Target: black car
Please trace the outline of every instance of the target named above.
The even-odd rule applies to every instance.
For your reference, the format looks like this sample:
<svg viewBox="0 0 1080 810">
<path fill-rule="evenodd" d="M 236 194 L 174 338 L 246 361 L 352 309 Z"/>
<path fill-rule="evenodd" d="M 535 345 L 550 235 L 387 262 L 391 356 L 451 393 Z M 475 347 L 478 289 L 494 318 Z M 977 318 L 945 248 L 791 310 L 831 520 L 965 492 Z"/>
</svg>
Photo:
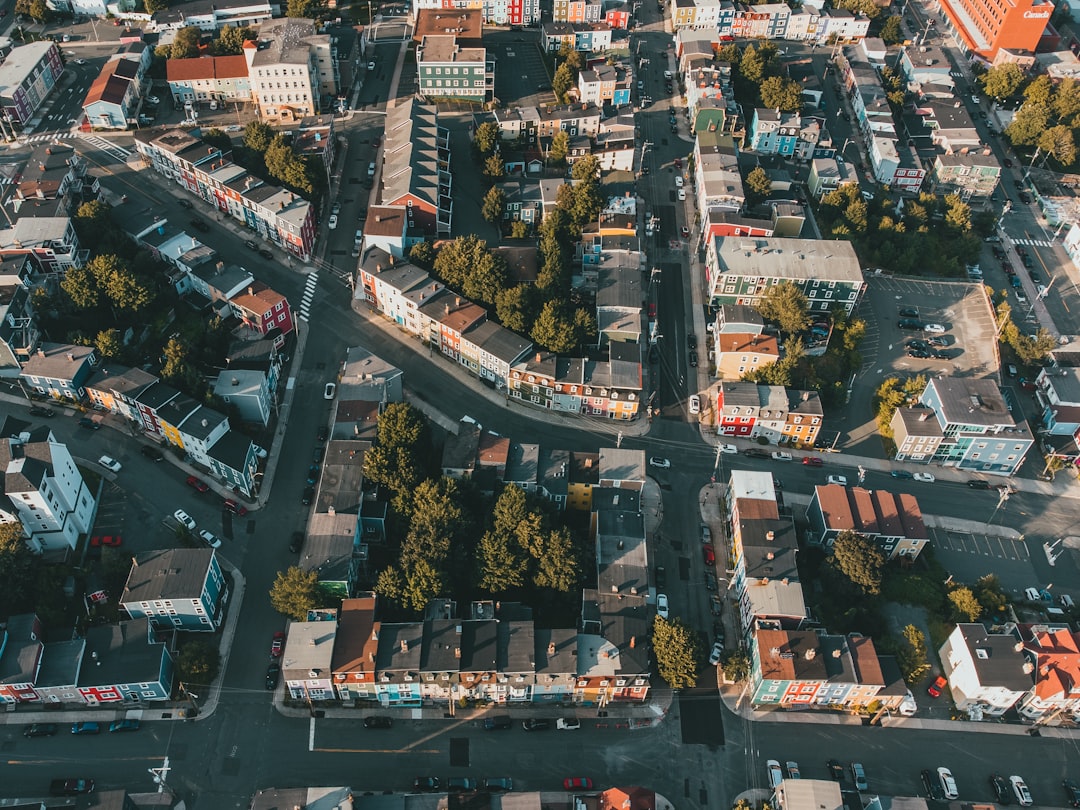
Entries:
<svg viewBox="0 0 1080 810">
<path fill-rule="evenodd" d="M 1029 277 L 1033 283 L 1038 284 L 1042 283 L 1041 275 L 1034 271 L 1029 271 Z"/>
<path fill-rule="evenodd" d="M 936 350 L 930 352 L 931 358 L 937 360 L 950 360 L 951 358 L 949 354 L 942 351 Z"/>
<path fill-rule="evenodd" d="M 666 569 L 662 566 L 658 566 L 655 571 L 655 582 L 658 589 L 664 588 L 666 583 Z"/>
<path fill-rule="evenodd" d="M 181 207 L 189 210 L 193 208 L 192 202 L 186 199 L 181 199 L 177 201 Z"/>
<path fill-rule="evenodd" d="M 33 416 L 37 416 L 45 418 L 50 418 L 55 416 L 55 412 L 50 408 L 42 406 L 33 406 L 29 408 L 29 414 Z"/>
<path fill-rule="evenodd" d="M 844 770 L 841 764 L 835 759 L 830 759 L 827 764 L 831 776 L 835 781 L 839 782 L 843 781 L 844 775 Z"/>
<path fill-rule="evenodd" d="M 194 217 L 189 220 L 189 224 L 195 229 L 204 233 L 210 231 L 209 225 L 204 220 Z"/>
<path fill-rule="evenodd" d="M 297 531 L 292 534 L 288 548 L 291 553 L 299 553 L 302 547 L 304 539 L 304 533 Z"/>
<path fill-rule="evenodd" d="M 320 464 L 323 458 L 325 452 L 325 448 L 320 446 L 315 448 L 313 452 L 312 461 L 313 464 Z"/>
<path fill-rule="evenodd" d="M 390 729 L 392 726 L 392 718 L 387 716 L 374 716 L 364 717 L 363 724 L 366 729 Z"/>
<path fill-rule="evenodd" d="M 927 341 L 916 339 L 909 339 L 905 344 L 908 349 L 928 350 L 930 345 Z"/>
<path fill-rule="evenodd" d="M 687 335 L 687 344 L 689 349 L 693 350 L 697 348 L 698 344 L 698 340 L 696 334 L 691 333 Z"/>
<path fill-rule="evenodd" d="M 933 347 L 944 348 L 948 346 L 948 342 L 942 337 L 931 336 L 927 340 L 928 344 Z"/>
<path fill-rule="evenodd" d="M 483 726 L 486 730 L 507 730 L 512 728 L 512 718 L 508 715 L 497 715 L 484 719 Z"/>
<path fill-rule="evenodd" d="M 537 719 L 531 718 L 523 721 L 522 726 L 525 731 L 531 731 L 548 730 L 552 727 L 550 721 L 545 719 Z"/>
<path fill-rule="evenodd" d="M 656 345 L 652 345 L 649 350 L 648 359 L 650 363 L 655 364 L 659 362 L 659 353 Z"/>
<path fill-rule="evenodd" d="M 1034 268 L 1034 263 L 1029 255 L 1023 255 L 1022 258 L 1022 262 L 1025 268 L 1030 269 Z"/>
<path fill-rule="evenodd" d="M 325 442 L 328 437 L 328 426 L 321 426 L 317 433 L 317 441 L 321 442 Z"/>
<path fill-rule="evenodd" d="M 692 367 L 697 367 L 698 363 L 698 356 L 696 351 L 690 350 L 688 355 L 689 365 Z"/>
<path fill-rule="evenodd" d="M 905 470 L 901 470 L 897 469 L 890 472 L 891 477 L 898 479 L 913 479 L 913 474 Z"/>
<path fill-rule="evenodd" d="M 29 738 L 37 737 L 54 736 L 57 732 L 57 725 L 48 723 L 36 723 L 27 727 L 23 732 L 23 736 Z"/>
<path fill-rule="evenodd" d="M 747 457 L 754 458 L 771 458 L 770 454 L 766 451 L 753 448 L 750 448 L 742 451 L 742 454 Z"/>
<path fill-rule="evenodd" d="M 436 777 L 427 776 L 429 777 L 415 777 L 413 785 L 414 790 L 424 792 L 437 792 L 440 788 L 440 780 Z"/>
<path fill-rule="evenodd" d="M 275 690 L 279 682 L 281 670 L 280 664 L 276 662 L 272 662 L 268 666 L 265 679 L 266 690 Z"/>
<path fill-rule="evenodd" d="M 907 307 L 899 309 L 899 316 L 907 318 L 914 318 L 916 319 L 920 317 L 920 311 L 916 308 Z"/>
<path fill-rule="evenodd" d="M 101 425 L 88 417 L 84 417 L 79 420 L 79 426 L 83 428 L 94 430 L 100 430 Z"/>
<path fill-rule="evenodd" d="M 1080 808 L 1080 782 L 1070 779 L 1065 779 L 1062 784 L 1066 793 L 1067 800 L 1072 807 Z"/>
<path fill-rule="evenodd" d="M 1031 204 L 1032 200 L 1031 196 L 1025 191 L 1021 191 L 1018 196 L 1020 200 L 1023 204 Z"/>
<path fill-rule="evenodd" d="M 303 491 L 301 501 L 302 505 L 307 506 L 311 504 L 315 493 L 314 487 L 308 486 Z"/>
<path fill-rule="evenodd" d="M 990 777 L 990 783 L 999 804 L 1006 805 L 1011 804 L 1012 800 L 1012 793 L 1009 781 L 1005 778 L 996 774 Z"/>
<path fill-rule="evenodd" d="M 923 331 L 924 326 L 921 321 L 910 319 L 900 319 L 897 323 L 898 328 L 902 330 L 913 331 Z"/>
<path fill-rule="evenodd" d="M 268 260 L 272 260 L 274 258 L 273 254 L 269 249 L 265 248 L 261 248 L 258 252 L 260 256 Z"/>
<path fill-rule="evenodd" d="M 156 462 L 163 461 L 165 457 L 161 450 L 156 447 L 148 445 L 143 445 L 140 450 L 141 453 L 148 458 Z"/>
<path fill-rule="evenodd" d="M 927 359 L 930 357 L 930 353 L 923 349 L 910 349 L 907 351 L 907 355 L 912 358 L 921 359 Z"/>
<path fill-rule="evenodd" d="M 968 487 L 977 490 L 988 490 L 992 488 L 987 481 L 980 479 L 971 479 L 966 482 Z"/>
<path fill-rule="evenodd" d="M 936 779 L 936 775 L 927 769 L 923 769 L 920 774 L 921 781 L 927 797 L 931 799 L 939 799 L 941 796 L 940 782 Z"/>
</svg>

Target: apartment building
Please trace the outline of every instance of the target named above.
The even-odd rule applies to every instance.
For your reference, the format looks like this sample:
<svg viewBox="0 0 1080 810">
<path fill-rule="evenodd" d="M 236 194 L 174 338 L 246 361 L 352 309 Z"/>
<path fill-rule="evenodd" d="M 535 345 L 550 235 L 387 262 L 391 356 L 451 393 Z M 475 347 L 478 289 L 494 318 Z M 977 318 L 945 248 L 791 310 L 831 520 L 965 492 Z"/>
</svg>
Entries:
<svg viewBox="0 0 1080 810">
<path fill-rule="evenodd" d="M 0 103 L 6 119 L 18 128 L 25 127 L 53 89 L 64 71 L 64 65 L 56 43 L 49 41 L 39 41 L 13 48 L 0 65 Z"/>
<path fill-rule="evenodd" d="M 185 59 L 170 59 L 166 61 L 166 78 L 174 104 L 184 104 L 190 102 L 228 101 L 243 102 L 252 101 L 252 92 L 247 61 L 243 55 L 236 56 L 204 57 Z"/>
<path fill-rule="evenodd" d="M 816 486 L 806 513 L 810 529 L 807 536 L 811 543 L 829 548 L 840 534 L 847 531 L 854 532 L 877 545 L 887 559 L 906 558 L 913 561 L 929 542 L 929 535 L 917 500 L 914 495 L 830 484 Z"/>
<path fill-rule="evenodd" d="M 448 131 L 439 125 L 436 107 L 423 104 L 414 98 L 395 106 L 386 114 L 385 139 L 382 152 L 381 205 L 390 207 L 401 206 L 406 210 L 405 224 L 408 244 L 427 238 L 433 239 L 449 235 L 453 212 L 450 140 Z"/>
<path fill-rule="evenodd" d="M 207 33 L 215 33 L 226 25 L 238 27 L 256 27 L 260 24 L 273 18 L 276 9 L 280 15 L 277 2 L 272 4 L 269 0 L 194 0 L 178 6 L 174 6 L 154 13 L 150 21 L 150 29 L 159 32 L 178 30 L 187 27 L 197 27 Z"/>
<path fill-rule="evenodd" d="M 992 0 L 942 0 L 941 7 L 947 28 L 958 35 L 964 52 L 986 63 L 992 64 L 1002 50 L 1034 53 L 1049 25 L 1055 4 L 1041 0 L 1011 0 L 1003 3 Z"/>
<path fill-rule="evenodd" d="M 245 42 L 244 49 L 252 97 L 261 118 L 278 123 L 292 123 L 319 112 L 319 99 L 324 96 L 336 97 L 339 93 L 340 75 L 336 49 L 329 35 L 318 33 L 313 21 L 289 18 L 271 20 L 260 26 L 258 40 Z"/>
<path fill-rule="evenodd" d="M 416 52 L 418 78 L 417 91 L 423 99 L 436 99 L 457 98 L 476 101 L 490 100 L 494 92 L 494 61 L 489 59 L 485 47 L 463 47 L 453 35 L 430 35 L 424 37 Z"/>
</svg>

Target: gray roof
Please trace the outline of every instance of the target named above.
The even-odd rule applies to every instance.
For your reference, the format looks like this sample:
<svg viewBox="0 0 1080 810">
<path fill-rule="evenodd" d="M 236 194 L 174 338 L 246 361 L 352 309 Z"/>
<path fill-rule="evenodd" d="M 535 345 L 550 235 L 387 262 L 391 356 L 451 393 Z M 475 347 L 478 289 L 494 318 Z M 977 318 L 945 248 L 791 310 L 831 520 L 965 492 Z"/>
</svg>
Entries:
<svg viewBox="0 0 1080 810">
<path fill-rule="evenodd" d="M 577 674 L 578 632 L 574 629 L 551 629 L 538 627 L 534 629 L 535 641 L 535 672 L 550 675 Z"/>
<path fill-rule="evenodd" d="M 310 51 L 309 39 L 323 39 L 330 40 L 328 36 L 318 35 L 313 21 L 290 18 L 266 21 L 258 28 L 258 48 L 251 61 L 252 67 L 271 66 L 290 63 L 307 65 Z"/>
<path fill-rule="evenodd" d="M 424 622 L 423 643 L 419 669 L 428 673 L 446 673 L 459 671 L 463 649 L 462 622 L 454 619 L 435 619 Z"/>
<path fill-rule="evenodd" d="M 861 284 L 864 278 L 852 244 L 846 241 L 801 239 L 773 237 L 729 237 L 717 236 L 715 240 L 720 272 L 746 276 L 800 280 L 841 281 Z M 722 280 L 714 284 L 723 285 Z"/>
<path fill-rule="evenodd" d="M 356 515 L 340 514 L 313 514 L 309 522 L 300 567 L 306 571 L 317 570 L 321 582 L 349 582 L 352 575 L 352 561 L 355 545 Z"/>
<path fill-rule="evenodd" d="M 220 437 L 207 452 L 208 456 L 219 462 L 224 466 L 235 471 L 245 471 L 252 443 L 251 438 L 237 431 L 230 430 Z"/>
<path fill-rule="evenodd" d="M 66 641 L 50 642 L 44 646 L 41 667 L 36 680 L 36 687 L 58 687 L 78 684 L 81 666 L 83 661 L 87 643 L 85 637 Z"/>
<path fill-rule="evenodd" d="M 87 380 L 86 387 L 102 391 L 108 391 L 116 395 L 129 398 L 133 398 L 144 389 L 157 381 L 155 376 L 137 368 L 130 368 L 114 364 L 106 364 L 97 369 Z"/>
<path fill-rule="evenodd" d="M 616 490 L 612 492 L 611 508 L 602 508 L 595 513 L 598 589 L 605 593 L 609 591 L 628 595 L 635 591 L 642 596 L 647 592 L 649 580 L 643 515 L 638 510 L 636 493 Z M 603 506 L 605 488 L 593 487 L 594 506 Z"/>
<path fill-rule="evenodd" d="M 83 366 L 94 361 L 96 350 L 92 347 L 65 344 L 42 343 L 37 352 L 31 355 L 23 367 L 21 376 L 31 376 L 62 380 L 72 380 Z"/>
<path fill-rule="evenodd" d="M 1015 422 L 1007 407 L 999 386 L 993 380 L 951 377 L 930 379 L 928 389 L 933 388 L 937 393 L 942 404 L 938 419 L 943 419 L 946 425 L 971 425 L 989 427 L 1002 425 L 1013 426 Z"/>
<path fill-rule="evenodd" d="M 582 624 L 590 631 L 580 634 L 578 640 L 578 674 L 641 675 L 648 678 L 650 665 L 648 635 L 651 630 L 653 616 L 645 601 L 644 591 L 635 596 L 588 589 L 583 592 Z"/>
<path fill-rule="evenodd" d="M 1022 651 L 1016 650 L 1017 638 L 1011 634 L 988 634 L 984 625 L 980 623 L 960 623 L 957 627 L 969 652 L 980 684 L 984 687 L 998 687 L 1021 692 L 1031 689 L 1034 683 L 1033 674 L 1024 672 L 1025 658 Z"/>
<path fill-rule="evenodd" d="M 325 677 L 329 677 L 337 627 L 336 618 L 323 617 L 319 621 L 293 622 L 289 624 L 287 639 L 281 661 L 283 677 L 288 680 L 309 680 L 308 672 L 316 671 Z"/>
<path fill-rule="evenodd" d="M 533 344 L 529 340 L 518 335 L 514 332 L 491 321 L 486 321 L 475 326 L 466 333 L 463 338 L 492 356 L 507 364 L 513 364 L 532 349 Z"/>
<path fill-rule="evenodd" d="M 495 672 L 498 665 L 498 622 L 494 620 L 472 620 L 462 622 L 462 653 L 458 668 L 463 672 Z"/>
<path fill-rule="evenodd" d="M 1060 366 L 1046 372 L 1046 381 L 1056 394 L 1059 401 L 1065 405 L 1080 405 L 1080 368 Z"/>
<path fill-rule="evenodd" d="M 897 408 L 896 415 L 902 422 L 907 435 L 916 436 L 943 437 L 944 433 L 936 418 L 933 410 L 920 406 Z"/>
<path fill-rule="evenodd" d="M 55 43 L 48 41 L 38 41 L 15 47 L 9 52 L 0 68 L 0 94 L 10 95 L 17 88 L 30 76 L 49 51 L 56 49 Z"/>
<path fill-rule="evenodd" d="M 369 442 L 333 439 L 328 443 L 323 463 L 323 467 L 318 486 L 318 496 L 316 500 L 316 512 L 357 515 L 362 497 L 361 488 L 363 480 L 363 462 L 366 451 L 370 446 Z"/>
<path fill-rule="evenodd" d="M 505 471 L 502 479 L 507 483 L 526 484 L 534 486 L 538 484 L 538 465 L 540 448 L 538 444 L 522 444 L 511 442 Z"/>
<path fill-rule="evenodd" d="M 121 622 L 115 625 L 96 625 L 88 628 L 85 635 L 87 663 L 80 671 L 78 686 L 104 686 L 154 681 L 158 679 L 165 645 L 150 642 L 148 618 L 141 618 Z"/>
<path fill-rule="evenodd" d="M 536 633 L 534 621 L 509 621 L 503 620 L 498 623 L 498 651 L 497 670 L 506 673 L 534 673 L 536 669 Z"/>
<path fill-rule="evenodd" d="M 745 519 L 740 522 L 740 533 L 744 567 L 747 579 L 760 579 L 764 578 L 780 580 L 798 581 L 799 573 L 795 563 L 798 549 L 794 525 L 791 520 L 755 519 Z M 768 539 L 771 531 L 773 539 Z"/>
<path fill-rule="evenodd" d="M 638 483 L 643 483 L 646 477 L 645 460 L 645 451 L 626 448 L 613 448 L 609 447 L 600 449 L 599 463 L 601 480 L 611 480 L 617 482 L 628 481 Z"/>
<path fill-rule="evenodd" d="M 228 424 L 228 417 L 205 405 L 200 405 L 191 412 L 179 426 L 180 432 L 204 441 L 224 423 Z"/>
<path fill-rule="evenodd" d="M 393 680 L 400 681 L 403 672 L 418 672 L 420 667 L 421 653 L 425 638 L 424 623 L 411 623 L 384 623 L 380 626 L 376 670 L 381 677 L 388 676 Z"/>
<path fill-rule="evenodd" d="M 0 631 L 0 647 L 4 651 L 0 658 L 0 683 L 7 684 L 34 683 L 42 664 L 41 659 L 44 646 L 40 639 L 33 636 L 33 626 L 37 619 L 35 614 L 23 614 L 9 618 L 6 629 Z"/>
<path fill-rule="evenodd" d="M 598 271 L 596 301 L 596 307 L 601 308 L 612 307 L 640 311 L 646 292 L 641 282 L 641 272 L 637 254 L 614 254 L 616 259 L 622 259 L 625 255 L 627 259 L 616 266 L 602 265 Z M 629 260 L 632 255 L 634 260 L 632 264 Z"/>
<path fill-rule="evenodd" d="M 178 548 L 140 553 L 133 558 L 132 566 L 120 601 L 126 603 L 173 599 L 196 599 L 201 596 L 215 553 L 213 549 L 196 549 Z"/>
<path fill-rule="evenodd" d="M 459 424 L 459 430 L 456 435 L 452 434 L 447 436 L 444 446 L 441 465 L 444 469 L 470 472 L 475 469 L 477 463 L 480 435 L 479 427 L 464 422 Z"/>
<path fill-rule="evenodd" d="M 389 110 L 386 115 L 386 140 L 383 150 L 382 190 L 381 201 L 387 203 L 411 193 L 437 207 L 440 199 L 438 187 L 439 175 L 439 132 L 436 107 L 422 104 L 414 98 Z"/>
<path fill-rule="evenodd" d="M 571 460 L 570 451 L 563 449 L 553 449 L 549 450 L 542 450 L 538 463 L 540 474 L 539 484 L 552 496 L 566 496 L 568 491 L 568 477 Z"/>
</svg>

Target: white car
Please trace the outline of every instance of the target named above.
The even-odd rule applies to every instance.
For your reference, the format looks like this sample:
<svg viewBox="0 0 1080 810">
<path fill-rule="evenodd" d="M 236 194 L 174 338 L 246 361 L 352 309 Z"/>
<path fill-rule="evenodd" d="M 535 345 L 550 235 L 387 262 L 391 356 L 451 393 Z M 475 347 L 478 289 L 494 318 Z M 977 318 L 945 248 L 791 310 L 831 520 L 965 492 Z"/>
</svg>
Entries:
<svg viewBox="0 0 1080 810">
<path fill-rule="evenodd" d="M 1033 800 L 1027 785 L 1021 777 L 1017 775 L 1012 775 L 1009 780 L 1018 804 L 1025 807 L 1033 805 Z"/>
<path fill-rule="evenodd" d="M 700 399 L 698 395 L 691 395 L 688 400 L 689 413 L 694 414 L 698 414 L 700 411 Z"/>
<path fill-rule="evenodd" d="M 196 524 L 195 520 L 182 510 L 178 509 L 173 514 L 174 519 L 190 531 L 194 531 L 196 528 Z"/>
<path fill-rule="evenodd" d="M 338 214 L 331 214 L 328 220 L 328 228 L 332 230 L 337 228 L 338 223 Z"/>
<path fill-rule="evenodd" d="M 1042 601 L 1040 592 L 1037 588 L 1031 587 L 1027 587 L 1024 592 L 1025 598 L 1029 601 L 1034 602 L 1038 602 Z"/>
<path fill-rule="evenodd" d="M 679 201 L 686 201 L 686 194 L 685 189 L 679 188 L 677 192 L 677 196 Z"/>
<path fill-rule="evenodd" d="M 847 480 L 845 476 L 839 475 L 828 475 L 827 478 L 827 484 L 834 484 L 842 486 L 847 486 Z"/>
<path fill-rule="evenodd" d="M 958 790 L 956 782 L 950 770 L 945 767 L 938 767 L 937 772 L 944 796 L 948 800 L 958 800 Z"/>
<path fill-rule="evenodd" d="M 221 546 L 221 540 L 209 531 L 204 529 L 198 532 L 199 537 L 211 547 L 215 549 Z"/>
<path fill-rule="evenodd" d="M 947 330 L 943 325 L 935 323 L 926 323 L 923 328 L 925 332 L 933 334 L 944 334 Z"/>
<path fill-rule="evenodd" d="M 720 445 L 721 453 L 725 454 L 738 455 L 738 448 L 735 444 L 725 443 Z"/>
<path fill-rule="evenodd" d="M 97 463 L 101 466 L 117 474 L 121 470 L 122 466 L 118 461 L 106 455 L 104 455 L 99 458 Z"/>
<path fill-rule="evenodd" d="M 333 400 L 335 396 L 336 392 L 336 384 L 331 382 L 326 384 L 324 390 L 324 399 L 329 400 Z"/>
<path fill-rule="evenodd" d="M 580 721 L 576 718 L 558 718 L 556 722 L 556 730 L 576 730 L 580 729 Z"/>
<path fill-rule="evenodd" d="M 85 65 L 87 60 L 79 58 L 81 59 L 78 59 L 74 60 L 75 64 L 80 65 Z"/>
<path fill-rule="evenodd" d="M 670 461 L 668 459 L 660 457 L 650 457 L 649 462 L 650 466 L 658 468 L 667 469 L 671 467 Z"/>
<path fill-rule="evenodd" d="M 927 473 L 923 473 L 914 473 L 913 476 L 914 480 L 917 481 L 927 483 L 933 483 L 937 480 L 934 475 Z"/>
<path fill-rule="evenodd" d="M 367 177 L 373 177 L 375 173 L 376 169 L 376 165 L 374 161 L 368 163 L 369 165 L 367 171 Z"/>
<path fill-rule="evenodd" d="M 682 188 L 684 184 L 683 179 L 681 175 L 675 175 L 675 186 L 678 188 Z"/>
<path fill-rule="evenodd" d="M 789 462 L 793 460 L 793 456 L 789 453 L 780 451 L 776 451 L 771 454 L 773 460 Z"/>
<path fill-rule="evenodd" d="M 899 705 L 898 710 L 901 715 L 908 717 L 913 716 L 917 711 L 917 703 L 909 690 Z"/>
<path fill-rule="evenodd" d="M 779 762 L 775 760 L 767 760 L 767 769 L 770 788 L 775 789 L 779 787 L 783 780 L 783 773 Z"/>
<path fill-rule="evenodd" d="M 669 616 L 669 603 L 666 594 L 661 593 L 657 595 L 657 614 L 662 618 L 666 620 Z"/>
<path fill-rule="evenodd" d="M 373 60 L 372 60 L 368 62 L 367 68 L 370 72 L 371 71 L 375 70 L 376 64 L 377 63 Z"/>
<path fill-rule="evenodd" d="M 712 647 L 709 658 L 710 665 L 717 666 L 722 658 L 724 650 L 723 644 L 717 640 Z"/>
</svg>

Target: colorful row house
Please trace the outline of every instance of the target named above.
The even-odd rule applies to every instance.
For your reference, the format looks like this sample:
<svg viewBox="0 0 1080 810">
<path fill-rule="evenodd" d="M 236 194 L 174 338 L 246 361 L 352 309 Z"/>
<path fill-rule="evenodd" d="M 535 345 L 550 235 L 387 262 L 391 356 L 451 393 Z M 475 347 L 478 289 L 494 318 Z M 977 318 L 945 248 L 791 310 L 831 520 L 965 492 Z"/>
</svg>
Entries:
<svg viewBox="0 0 1080 810">
<path fill-rule="evenodd" d="M 812 447 L 818 438 L 823 418 L 823 411 L 817 393 L 813 391 L 788 390 L 783 386 L 760 385 L 747 382 L 723 382 L 717 386 L 718 434 L 723 436 L 749 438 L 763 437 L 773 443 Z"/>
</svg>

